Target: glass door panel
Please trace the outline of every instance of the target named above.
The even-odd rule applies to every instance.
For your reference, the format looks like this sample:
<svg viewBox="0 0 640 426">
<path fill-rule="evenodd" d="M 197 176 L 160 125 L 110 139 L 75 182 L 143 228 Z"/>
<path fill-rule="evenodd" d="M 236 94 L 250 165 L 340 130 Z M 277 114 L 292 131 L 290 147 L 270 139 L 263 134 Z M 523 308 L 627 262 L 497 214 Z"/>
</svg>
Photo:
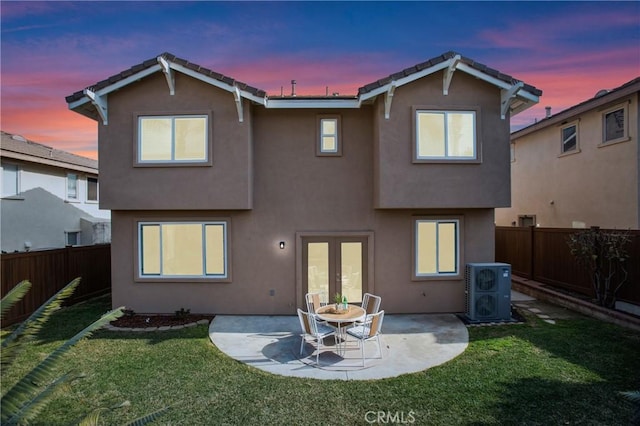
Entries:
<svg viewBox="0 0 640 426">
<path fill-rule="evenodd" d="M 307 293 L 322 293 L 321 302 L 329 302 L 330 286 L 329 261 L 329 242 L 307 242 Z"/>
<path fill-rule="evenodd" d="M 363 252 L 361 242 L 340 242 L 340 251 L 340 293 L 346 296 L 349 303 L 362 303 L 362 288 Z"/>
</svg>

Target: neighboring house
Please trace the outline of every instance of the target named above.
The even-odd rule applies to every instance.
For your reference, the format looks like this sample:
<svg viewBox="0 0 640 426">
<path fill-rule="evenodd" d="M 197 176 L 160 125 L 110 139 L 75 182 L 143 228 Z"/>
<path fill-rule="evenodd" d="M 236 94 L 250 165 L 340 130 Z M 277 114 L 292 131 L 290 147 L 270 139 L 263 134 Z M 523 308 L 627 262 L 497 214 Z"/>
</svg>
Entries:
<svg viewBox="0 0 640 426">
<path fill-rule="evenodd" d="M 640 153 L 638 143 L 638 132 L 640 124 L 639 102 L 640 76 L 613 90 L 601 90 L 592 98 L 511 134 L 512 158 L 511 168 L 512 198 L 511 208 L 496 209 L 496 224 L 503 226 L 528 226 L 535 225 L 545 227 L 580 228 L 598 226 L 603 228 L 640 229 Z"/>
<path fill-rule="evenodd" d="M 1 219 L 1 247 L 3 252 L 25 251 L 63 247 L 67 245 L 86 245 L 110 242 L 110 212 L 99 208 L 98 161 L 52 148 L 2 131 L 0 150 L 0 159 L 2 171 L 2 196 L 0 201 Z"/>
<path fill-rule="evenodd" d="M 291 314 L 304 305 L 305 292 L 344 293 L 350 302 L 359 302 L 364 291 L 381 295 L 386 312 L 459 312 L 465 309 L 464 263 L 494 261 L 494 208 L 510 205 L 509 164 L 509 116 L 537 103 L 541 91 L 462 56 L 450 52 L 360 88 L 356 96 L 269 96 L 263 91 L 166 53 L 144 62 L 66 98 L 70 109 L 98 121 L 99 155 L 101 162 L 101 205 L 112 210 L 112 303 L 145 313 L 169 313 L 181 308 L 225 314 Z"/>
</svg>

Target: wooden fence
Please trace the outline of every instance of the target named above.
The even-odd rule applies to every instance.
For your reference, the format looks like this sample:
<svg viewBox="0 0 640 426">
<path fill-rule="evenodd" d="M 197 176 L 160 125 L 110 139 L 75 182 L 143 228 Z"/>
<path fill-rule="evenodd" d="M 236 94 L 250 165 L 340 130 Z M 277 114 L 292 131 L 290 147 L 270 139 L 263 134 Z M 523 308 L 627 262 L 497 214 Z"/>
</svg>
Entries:
<svg viewBox="0 0 640 426">
<path fill-rule="evenodd" d="M 110 258 L 110 244 L 102 245 L 82 246 L 40 251 L 4 254 L 1 255 L 1 293 L 2 297 L 21 280 L 28 280 L 32 283 L 32 287 L 22 301 L 16 304 L 5 316 L 2 323 L 2 327 L 24 320 L 43 303 L 74 278 L 81 277 L 81 282 L 71 298 L 67 299 L 67 304 L 73 304 L 110 291 L 111 281 Z"/>
<path fill-rule="evenodd" d="M 576 229 L 524 227 L 496 227 L 495 256 L 496 261 L 511 264 L 513 274 L 559 288 L 593 297 L 594 293 L 588 272 L 578 266 L 574 258 L 571 254 L 567 242 L 570 235 L 580 231 Z M 618 300 L 640 305 L 640 230 L 627 231 L 631 237 L 627 266 L 629 274 L 627 283 L 623 286 L 618 295 Z"/>
</svg>

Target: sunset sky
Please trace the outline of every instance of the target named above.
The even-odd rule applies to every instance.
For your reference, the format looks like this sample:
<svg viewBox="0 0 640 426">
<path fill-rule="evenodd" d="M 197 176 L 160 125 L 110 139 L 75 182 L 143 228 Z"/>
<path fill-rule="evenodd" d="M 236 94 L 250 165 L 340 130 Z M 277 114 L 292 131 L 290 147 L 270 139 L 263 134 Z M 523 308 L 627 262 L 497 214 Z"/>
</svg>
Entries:
<svg viewBox="0 0 640 426">
<path fill-rule="evenodd" d="M 0 1 L 1 33 L 1 129 L 53 147 L 96 158 L 98 123 L 69 110 L 64 97 L 165 51 L 266 91 L 270 95 L 279 95 L 281 86 L 288 94 L 291 79 L 297 80 L 297 94 L 325 94 L 325 89 L 345 95 L 355 95 L 360 86 L 452 50 L 543 90 L 540 104 L 512 118 L 512 129 L 520 128 L 544 117 L 544 106 L 551 106 L 553 114 L 590 98 L 600 89 L 611 89 L 640 76 L 640 2 L 244 2 L 26 2 L 4 1 Z"/>
</svg>

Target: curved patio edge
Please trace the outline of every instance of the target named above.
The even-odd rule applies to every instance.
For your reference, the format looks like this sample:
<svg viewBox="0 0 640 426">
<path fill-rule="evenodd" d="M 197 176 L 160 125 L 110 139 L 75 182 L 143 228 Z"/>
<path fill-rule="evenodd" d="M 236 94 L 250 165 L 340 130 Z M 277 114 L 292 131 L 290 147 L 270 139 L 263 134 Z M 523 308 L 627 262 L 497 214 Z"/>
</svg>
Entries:
<svg viewBox="0 0 640 426">
<path fill-rule="evenodd" d="M 300 324 L 297 316 L 251 316 L 217 315 L 209 326 L 209 338 L 223 353 L 250 366 L 278 375 L 320 379 L 362 380 L 381 379 L 422 371 L 444 363 L 462 354 L 468 345 L 468 332 L 466 327 L 454 314 L 385 314 L 381 337 L 382 355 L 380 359 L 376 341 L 367 342 L 365 348 L 367 358 L 364 369 L 361 365 L 361 353 L 356 341 L 348 341 L 348 348 L 343 358 L 336 355 L 331 337 L 327 339 L 327 345 L 320 353 L 320 366 L 315 365 L 314 345 L 306 344 L 302 356 L 299 355 L 301 337 Z"/>
</svg>

